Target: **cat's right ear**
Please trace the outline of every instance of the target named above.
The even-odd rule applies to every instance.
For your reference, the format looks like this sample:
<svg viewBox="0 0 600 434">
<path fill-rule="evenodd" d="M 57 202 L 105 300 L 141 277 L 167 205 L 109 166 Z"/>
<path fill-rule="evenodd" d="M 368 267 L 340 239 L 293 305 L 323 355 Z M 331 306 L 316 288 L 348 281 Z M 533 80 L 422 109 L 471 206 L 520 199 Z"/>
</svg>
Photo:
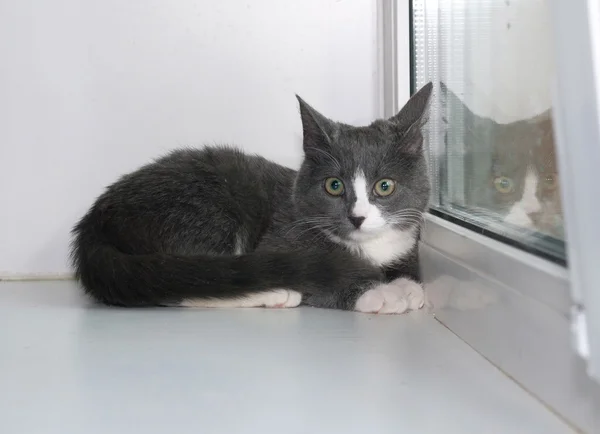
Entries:
<svg viewBox="0 0 600 434">
<path fill-rule="evenodd" d="M 334 122 L 326 118 L 308 104 L 300 97 L 296 94 L 299 104 L 303 130 L 303 147 L 306 155 L 311 155 L 316 154 L 321 150 L 325 150 L 330 147 L 332 138 L 335 128 Z"/>
<path fill-rule="evenodd" d="M 422 128 L 427 121 L 429 103 L 433 88 L 433 84 L 429 82 L 414 94 L 398 113 L 394 116 L 388 119 L 388 122 L 395 126 L 395 130 L 399 135 L 398 143 L 402 143 L 405 152 L 414 153 L 422 152 Z"/>
<path fill-rule="evenodd" d="M 443 112 L 442 120 L 445 124 L 449 123 L 448 116 L 452 116 L 454 114 L 462 112 L 464 121 L 468 125 L 475 123 L 479 120 L 479 116 L 475 115 L 457 95 L 451 90 L 447 86 L 444 82 L 440 81 L 440 94 L 441 104 L 443 109 L 442 114 Z"/>
</svg>

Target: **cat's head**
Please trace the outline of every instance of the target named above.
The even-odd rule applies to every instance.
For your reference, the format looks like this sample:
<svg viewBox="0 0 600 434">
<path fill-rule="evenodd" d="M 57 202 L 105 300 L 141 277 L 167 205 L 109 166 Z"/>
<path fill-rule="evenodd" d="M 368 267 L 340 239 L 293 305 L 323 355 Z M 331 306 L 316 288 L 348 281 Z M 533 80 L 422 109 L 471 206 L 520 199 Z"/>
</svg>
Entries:
<svg viewBox="0 0 600 434">
<path fill-rule="evenodd" d="M 464 200 L 470 212 L 486 214 L 490 217 L 524 228 L 533 229 L 552 235 L 560 236 L 562 231 L 562 215 L 551 113 L 549 110 L 535 117 L 506 124 L 497 123 L 492 119 L 476 115 L 446 86 L 441 82 L 441 96 L 447 124 L 446 141 L 448 160 L 447 176 L 452 179 L 463 179 Z M 458 158 L 461 164 L 454 165 L 450 158 Z M 452 173 L 454 166 L 460 173 Z"/>
<path fill-rule="evenodd" d="M 391 229 L 411 230 L 419 224 L 422 213 L 427 206 L 430 188 L 424 156 L 422 131 L 432 87 L 431 82 L 414 95 L 398 114 L 387 120 L 377 120 L 368 126 L 356 127 L 332 121 L 319 113 L 299 97 L 303 131 L 304 159 L 294 186 L 294 203 L 299 216 L 309 225 L 319 229 L 333 239 L 357 243 L 382 236 Z"/>
</svg>

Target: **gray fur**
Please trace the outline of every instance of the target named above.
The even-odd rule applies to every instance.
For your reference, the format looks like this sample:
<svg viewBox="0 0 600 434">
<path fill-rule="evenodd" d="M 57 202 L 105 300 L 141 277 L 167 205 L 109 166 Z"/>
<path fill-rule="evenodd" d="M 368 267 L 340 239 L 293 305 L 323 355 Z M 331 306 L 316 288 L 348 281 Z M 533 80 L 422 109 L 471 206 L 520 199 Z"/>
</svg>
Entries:
<svg viewBox="0 0 600 434">
<path fill-rule="evenodd" d="M 229 147 L 178 150 L 123 177 L 107 189 L 75 227 L 72 256 L 76 274 L 87 293 L 104 303 L 127 306 L 172 305 L 188 298 L 233 298 L 276 288 L 284 288 L 302 292 L 304 304 L 322 307 L 353 309 L 357 298 L 375 283 L 403 274 L 418 280 L 416 245 L 404 258 L 394 263 L 374 265 L 334 242 L 329 235 L 345 238 L 354 229 L 347 216 L 356 196 L 349 181 L 343 197 L 332 197 L 324 190 L 324 179 L 334 176 L 344 179 L 351 177 L 360 165 L 371 183 L 383 177 L 397 181 L 397 192 L 386 198 L 369 197 L 387 216 L 404 209 L 426 210 L 429 186 L 422 148 L 421 128 L 432 87 L 430 83 L 417 93 L 395 119 L 374 121 L 369 127 L 354 127 L 328 120 L 299 98 L 304 135 L 305 158 L 298 172 Z M 396 223 L 399 228 L 418 227 L 417 220 Z"/>
</svg>

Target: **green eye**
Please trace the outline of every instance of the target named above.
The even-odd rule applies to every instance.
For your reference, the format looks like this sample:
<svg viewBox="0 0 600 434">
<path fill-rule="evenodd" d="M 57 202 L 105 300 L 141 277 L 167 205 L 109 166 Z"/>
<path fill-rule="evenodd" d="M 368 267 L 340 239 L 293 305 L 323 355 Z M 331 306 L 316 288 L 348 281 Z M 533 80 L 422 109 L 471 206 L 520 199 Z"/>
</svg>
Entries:
<svg viewBox="0 0 600 434">
<path fill-rule="evenodd" d="M 499 193 L 506 194 L 513 192 L 514 186 L 513 180 L 507 177 L 501 176 L 500 177 L 496 177 L 494 180 L 494 186 Z"/>
<path fill-rule="evenodd" d="M 544 185 L 547 190 L 555 190 L 558 184 L 558 182 L 556 176 L 552 175 L 546 175 L 544 178 Z"/>
<path fill-rule="evenodd" d="M 384 197 L 392 194 L 395 190 L 395 185 L 396 185 L 394 181 L 390 179 L 380 179 L 375 185 L 374 189 L 374 193 L 378 196 Z"/>
<path fill-rule="evenodd" d="M 338 178 L 332 177 L 325 179 L 325 189 L 327 193 L 333 196 L 340 196 L 344 191 L 344 185 L 342 181 Z"/>
</svg>

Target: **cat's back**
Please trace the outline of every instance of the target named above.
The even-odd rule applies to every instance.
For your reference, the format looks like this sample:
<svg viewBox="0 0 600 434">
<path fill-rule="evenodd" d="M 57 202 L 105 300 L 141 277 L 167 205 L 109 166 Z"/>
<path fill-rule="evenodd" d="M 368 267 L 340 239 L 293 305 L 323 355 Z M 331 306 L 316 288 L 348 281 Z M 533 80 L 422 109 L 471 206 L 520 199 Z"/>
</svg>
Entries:
<svg viewBox="0 0 600 434">
<path fill-rule="evenodd" d="M 122 177 L 108 188 L 97 200 L 90 211 L 77 226 L 77 231 L 82 233 L 91 228 L 101 228 L 110 243 L 124 253 L 146 253 L 161 252 L 186 255 L 232 253 L 254 245 L 270 221 L 270 216 L 280 203 L 281 191 L 290 191 L 296 172 L 259 156 L 249 155 L 233 147 L 214 146 L 197 149 L 182 149 L 176 150 Z"/>
<path fill-rule="evenodd" d="M 229 146 L 209 146 L 202 148 L 185 148 L 174 150 L 137 170 L 124 176 L 108 189 L 114 193 L 123 191 L 130 194 L 143 191 L 149 194 L 169 195 L 174 194 L 180 195 L 185 192 L 194 194 L 199 187 L 205 192 L 212 187 L 217 191 L 223 192 L 223 190 L 253 188 L 271 189 L 280 184 L 292 184 L 295 175 L 295 171 L 257 155 L 251 155 L 235 147 Z"/>
<path fill-rule="evenodd" d="M 294 171 L 258 155 L 249 154 L 236 147 L 228 146 L 209 146 L 202 148 L 185 148 L 176 150 L 158 159 L 148 167 L 158 171 L 165 170 L 194 175 L 212 173 L 223 175 L 229 175 L 228 179 L 239 177 L 248 180 L 255 178 L 263 179 L 294 176 Z"/>
</svg>

